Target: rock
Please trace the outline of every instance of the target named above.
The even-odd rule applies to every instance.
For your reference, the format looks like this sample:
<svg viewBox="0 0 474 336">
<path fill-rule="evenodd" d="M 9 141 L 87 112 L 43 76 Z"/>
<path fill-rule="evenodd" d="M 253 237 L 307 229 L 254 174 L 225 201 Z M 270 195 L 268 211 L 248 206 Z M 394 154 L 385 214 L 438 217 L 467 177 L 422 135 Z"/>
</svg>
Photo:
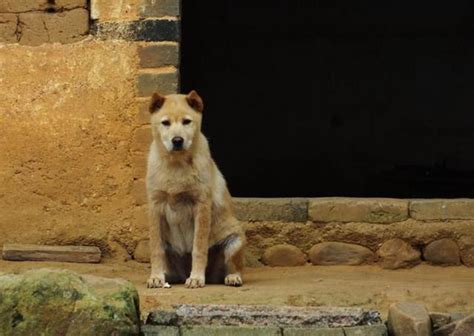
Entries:
<svg viewBox="0 0 474 336">
<path fill-rule="evenodd" d="M 441 240 L 436 240 L 428 244 L 425 248 L 423 252 L 424 257 L 427 262 L 437 265 L 460 265 L 460 256 L 459 249 L 455 241 L 451 239 L 439 239 Z"/>
<path fill-rule="evenodd" d="M 87 275 L 80 275 L 71 271 L 48 269 L 37 269 L 18 274 L 4 274 L 0 276 L 0 335 L 37 335 L 41 334 L 56 335 L 133 335 L 139 333 L 139 322 L 138 293 L 130 282 L 120 279 L 110 279 Z"/>
<path fill-rule="evenodd" d="M 456 328 L 453 334 L 453 336 L 470 336 L 474 335 L 474 314 L 456 322 Z"/>
<path fill-rule="evenodd" d="M 276 221 L 299 222 L 306 222 L 308 215 L 308 203 L 306 199 L 300 198 L 233 198 L 236 217 L 240 220 L 245 221 Z"/>
<path fill-rule="evenodd" d="M 420 252 L 411 247 L 411 246 L 402 240 L 397 238 L 385 241 L 377 252 L 377 254 L 381 260 L 381 267 L 383 268 L 390 269 L 407 268 L 415 266 L 421 262 L 420 256 Z"/>
<path fill-rule="evenodd" d="M 386 224 L 403 221 L 408 219 L 408 201 L 399 199 L 377 198 L 352 198 L 331 197 L 327 198 L 317 198 L 309 200 L 308 212 L 309 220 L 316 222 L 358 222 Z"/>
<path fill-rule="evenodd" d="M 144 263 L 150 263 L 150 251 L 149 240 L 148 239 L 139 241 L 135 249 L 134 254 L 134 259 L 139 262 Z"/>
<path fill-rule="evenodd" d="M 266 250 L 263 255 L 262 260 L 265 265 L 274 266 L 300 266 L 306 264 L 307 260 L 306 256 L 300 249 L 295 246 L 287 244 L 280 244 L 271 247 Z"/>
<path fill-rule="evenodd" d="M 283 336 L 345 336 L 344 330 L 341 328 L 306 328 L 297 327 L 293 328 L 284 328 L 283 331 Z"/>
<path fill-rule="evenodd" d="M 474 313 L 460 320 L 453 322 L 442 327 L 434 331 L 433 336 L 470 336 L 474 335 Z"/>
<path fill-rule="evenodd" d="M 474 267 L 474 246 L 470 246 L 472 247 L 467 248 L 463 251 L 462 252 L 461 258 L 464 265 L 470 267 Z"/>
<path fill-rule="evenodd" d="M 452 321 L 451 315 L 446 313 L 434 312 L 433 312 L 429 314 L 431 319 L 432 329 L 435 330 L 448 324 Z"/>
<path fill-rule="evenodd" d="M 419 304 L 406 302 L 391 304 L 388 315 L 388 328 L 390 336 L 431 336 L 431 321 L 428 312 L 424 306 Z"/>
<path fill-rule="evenodd" d="M 309 255 L 310 260 L 313 265 L 356 265 L 373 262 L 377 259 L 375 255 L 370 249 L 359 245 L 336 242 L 325 242 L 314 245 L 310 250 Z"/>
</svg>

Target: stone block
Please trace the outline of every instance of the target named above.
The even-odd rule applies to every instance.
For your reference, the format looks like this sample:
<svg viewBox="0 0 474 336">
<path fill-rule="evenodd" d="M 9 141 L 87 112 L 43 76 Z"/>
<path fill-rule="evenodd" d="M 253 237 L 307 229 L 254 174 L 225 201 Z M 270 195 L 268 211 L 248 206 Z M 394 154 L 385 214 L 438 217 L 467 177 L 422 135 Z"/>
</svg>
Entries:
<svg viewBox="0 0 474 336">
<path fill-rule="evenodd" d="M 86 0 L 55 0 L 54 5 L 45 0 L 2 0 L 0 3 L 0 12 L 5 13 L 16 13 L 38 11 L 44 11 L 48 9 L 54 9 L 55 11 L 59 10 L 80 8 L 78 7 L 86 8 L 87 4 Z"/>
<path fill-rule="evenodd" d="M 59 42 L 62 43 L 71 43 L 77 41 L 86 37 L 89 29 L 89 19 L 88 10 L 81 8 L 55 13 L 37 12 L 23 13 L 18 15 L 21 23 L 21 31 L 19 41 L 20 44 L 31 45 L 35 46 L 45 43 Z"/>
<path fill-rule="evenodd" d="M 345 334 L 345 336 L 388 336 L 388 332 L 386 327 L 383 323 L 378 325 L 364 326 L 351 327 L 343 329 Z"/>
<path fill-rule="evenodd" d="M 263 327 L 259 326 L 218 326 L 214 325 L 210 326 L 185 326 L 181 327 L 181 336 L 281 336 L 280 328 L 272 326 Z"/>
<path fill-rule="evenodd" d="M 444 220 L 467 219 L 474 219 L 474 199 L 434 199 L 430 200 L 414 200 L 410 202 L 410 216 L 415 219 L 420 220 Z"/>
<path fill-rule="evenodd" d="M 166 66 L 173 66 L 178 67 L 179 63 L 179 49 L 177 44 L 173 44 L 165 43 L 167 44 L 149 45 L 143 45 L 138 47 L 139 63 L 140 67 L 145 68 L 154 68 Z"/>
<path fill-rule="evenodd" d="M 408 218 L 408 201 L 399 199 L 373 198 L 318 198 L 309 200 L 308 212 L 309 220 L 316 222 L 361 222 L 386 224 L 403 221 Z"/>
<path fill-rule="evenodd" d="M 138 75 L 138 80 L 137 84 L 138 96 L 143 97 L 147 96 L 151 96 L 155 92 L 159 92 L 163 95 L 177 93 L 178 89 L 178 71 L 175 70 L 170 72 L 162 72 L 142 73 Z"/>
<path fill-rule="evenodd" d="M 140 8 L 139 12 L 141 17 L 153 17 L 174 16 L 180 16 L 180 0 L 140 0 Z"/>
<path fill-rule="evenodd" d="M 13 14 L 0 14 L 0 43 L 13 43 L 17 42 L 17 22 L 18 18 L 17 15 Z"/>
<path fill-rule="evenodd" d="M 345 336 L 344 332 L 342 328 L 284 328 L 283 331 L 283 336 Z"/>
<path fill-rule="evenodd" d="M 302 198 L 234 198 L 233 200 L 236 216 L 239 220 L 246 221 L 279 221 L 302 222 L 306 222 L 307 218 L 307 200 Z"/>
</svg>

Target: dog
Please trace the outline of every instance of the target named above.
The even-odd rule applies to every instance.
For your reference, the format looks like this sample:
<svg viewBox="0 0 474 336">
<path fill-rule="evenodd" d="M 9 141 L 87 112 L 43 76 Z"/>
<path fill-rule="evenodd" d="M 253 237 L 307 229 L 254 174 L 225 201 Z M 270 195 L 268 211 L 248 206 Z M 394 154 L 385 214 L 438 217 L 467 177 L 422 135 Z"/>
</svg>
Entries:
<svg viewBox="0 0 474 336">
<path fill-rule="evenodd" d="M 201 131 L 201 124 L 204 105 L 200 96 L 194 90 L 187 94 L 172 94 L 163 96 L 158 93 L 153 93 L 149 107 L 153 140 L 149 151 L 146 182 L 150 217 L 150 248 L 151 274 L 147 282 L 147 288 L 170 287 L 169 283 L 184 283 L 187 288 L 197 288 L 204 287 L 206 283 L 223 283 L 230 286 L 242 286 L 243 251 L 245 244 L 245 237 L 241 224 L 234 216 L 232 208 L 232 199 L 223 176 L 217 167 L 211 156 L 208 143 Z"/>
</svg>

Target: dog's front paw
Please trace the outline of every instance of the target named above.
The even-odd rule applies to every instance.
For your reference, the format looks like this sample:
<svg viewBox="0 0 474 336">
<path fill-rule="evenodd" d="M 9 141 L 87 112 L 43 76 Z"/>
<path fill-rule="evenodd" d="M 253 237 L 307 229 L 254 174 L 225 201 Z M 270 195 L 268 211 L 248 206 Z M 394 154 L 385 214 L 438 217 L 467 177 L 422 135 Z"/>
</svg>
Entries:
<svg viewBox="0 0 474 336">
<path fill-rule="evenodd" d="M 168 288 L 171 286 L 165 281 L 165 277 L 163 276 L 157 276 L 151 275 L 147 282 L 147 287 L 150 288 Z"/>
<path fill-rule="evenodd" d="M 224 281 L 225 285 L 230 286 L 236 286 L 234 287 L 242 286 L 243 282 L 241 277 L 240 274 L 230 274 L 226 276 Z"/>
<path fill-rule="evenodd" d="M 191 276 L 186 280 L 185 285 L 188 288 L 200 288 L 205 286 L 205 278 L 203 277 L 199 277 Z"/>
</svg>

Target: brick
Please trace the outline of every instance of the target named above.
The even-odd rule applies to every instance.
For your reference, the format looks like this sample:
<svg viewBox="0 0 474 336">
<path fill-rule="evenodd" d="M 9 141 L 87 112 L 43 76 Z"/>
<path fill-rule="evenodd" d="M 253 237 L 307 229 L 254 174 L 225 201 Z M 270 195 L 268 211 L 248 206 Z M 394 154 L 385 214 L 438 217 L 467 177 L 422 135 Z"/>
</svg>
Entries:
<svg viewBox="0 0 474 336">
<path fill-rule="evenodd" d="M 304 222 L 307 220 L 307 200 L 302 198 L 234 198 L 233 201 L 236 215 L 239 220 L 248 221 L 281 221 Z"/>
<path fill-rule="evenodd" d="M 284 328 L 283 332 L 283 336 L 344 336 L 344 332 L 342 328 Z"/>
<path fill-rule="evenodd" d="M 139 46 L 138 51 L 139 58 L 140 62 L 140 67 L 145 68 L 153 68 L 165 66 L 173 66 L 177 67 L 179 63 L 179 49 L 177 44 L 163 44 L 161 45 L 155 45 Z"/>
<path fill-rule="evenodd" d="M 397 336 L 427 336 L 432 335 L 431 322 L 428 312 L 424 306 L 420 304 L 408 302 L 399 302 L 401 303 L 392 304 L 389 309 L 388 318 L 388 328 L 390 332 L 390 335 Z"/>
<path fill-rule="evenodd" d="M 150 100 L 149 98 L 143 99 L 145 98 L 140 98 L 138 101 L 138 112 L 136 118 L 136 122 L 141 125 L 146 125 L 150 124 L 150 114 L 149 110 Z"/>
<path fill-rule="evenodd" d="M 43 11 L 49 8 L 53 8 L 56 10 L 71 9 L 81 7 L 85 8 L 87 5 L 86 0 L 56 0 L 54 5 L 50 4 L 45 0 L 0 0 L 0 12 L 18 13 L 30 11 Z"/>
<path fill-rule="evenodd" d="M 145 41 L 149 42 L 156 41 L 179 41 L 180 37 L 180 24 L 178 20 L 158 19 L 147 19 L 149 20 L 144 20 L 121 22 L 95 22 L 91 28 L 91 33 L 102 39 L 123 39 L 131 41 Z"/>
<path fill-rule="evenodd" d="M 382 324 L 381 325 L 361 326 L 356 327 L 344 328 L 343 329 L 345 333 L 345 336 L 388 336 L 388 332 L 386 326 Z"/>
<path fill-rule="evenodd" d="M 175 93 L 177 93 L 178 89 L 178 71 L 171 71 L 173 72 L 153 73 L 143 73 L 138 75 L 138 81 L 137 86 L 138 92 L 138 96 L 142 97 L 151 95 L 157 91 L 164 95 Z"/>
<path fill-rule="evenodd" d="M 262 327 L 252 326 L 195 326 L 191 327 L 183 326 L 181 329 L 181 335 L 184 336 L 254 336 L 281 336 L 280 328 L 275 326 Z"/>
<path fill-rule="evenodd" d="M 179 329 L 178 327 L 170 326 L 164 326 L 146 325 L 142 325 L 140 329 L 143 336 L 179 336 L 180 334 Z"/>
<path fill-rule="evenodd" d="M 131 159 L 132 173 L 134 178 L 145 178 L 147 169 L 147 157 L 146 153 L 133 153 L 131 157 Z"/>
<path fill-rule="evenodd" d="M 131 151 L 134 152 L 140 152 L 144 153 L 148 152 L 150 144 L 151 144 L 152 140 L 151 127 L 149 126 L 143 126 L 138 128 L 133 132 L 131 144 Z"/>
<path fill-rule="evenodd" d="M 408 200 L 377 198 L 336 198 L 318 198 L 309 200 L 309 207 L 308 212 L 310 220 L 316 222 L 361 222 L 386 224 L 403 221 L 408 219 Z"/>
<path fill-rule="evenodd" d="M 180 16 L 180 0 L 140 0 L 140 10 L 139 12 L 141 17 L 153 17 L 174 16 Z"/>
<path fill-rule="evenodd" d="M 133 181 L 131 189 L 131 195 L 133 198 L 135 205 L 143 205 L 147 203 L 147 197 L 145 181 L 142 179 L 138 180 Z"/>
<path fill-rule="evenodd" d="M 474 219 L 474 199 L 435 199 L 431 200 L 414 200 L 410 202 L 410 216 L 415 219 L 420 220 L 441 220 L 464 219 Z"/>
<path fill-rule="evenodd" d="M 17 27 L 17 15 L 13 14 L 0 14 L 0 42 L 3 43 L 13 43 L 17 42 L 17 37 L 16 33 Z"/>
<path fill-rule="evenodd" d="M 87 10 L 81 8 L 57 13 L 34 12 L 30 13 L 23 13 L 19 15 L 19 19 L 22 24 L 21 29 L 21 33 L 19 43 L 27 45 L 38 45 L 49 42 L 71 43 L 77 41 L 86 37 L 89 29 L 89 19 Z"/>
</svg>

